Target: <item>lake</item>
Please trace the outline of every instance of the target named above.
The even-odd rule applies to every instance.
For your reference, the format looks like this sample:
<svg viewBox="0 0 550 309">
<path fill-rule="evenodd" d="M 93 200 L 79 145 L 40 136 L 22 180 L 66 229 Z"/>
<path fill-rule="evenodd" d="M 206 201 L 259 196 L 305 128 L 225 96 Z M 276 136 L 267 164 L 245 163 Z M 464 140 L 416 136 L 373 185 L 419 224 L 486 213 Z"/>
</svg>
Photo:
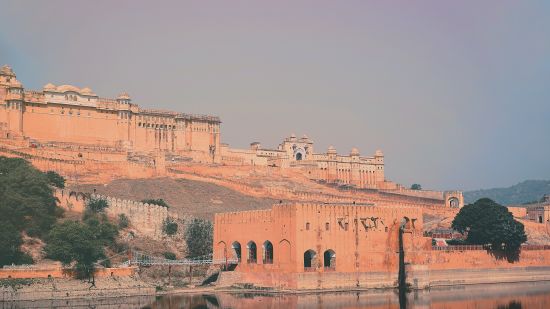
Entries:
<svg viewBox="0 0 550 309">
<path fill-rule="evenodd" d="M 527 309 L 550 308 L 550 282 L 534 282 L 528 283 L 466 286 L 443 288 L 411 292 L 407 294 L 406 299 L 401 301 L 397 292 L 390 290 L 380 290 L 289 294 L 243 293 L 215 293 L 168 295 L 160 297 L 145 297 L 113 298 L 89 300 L 43 301 L 30 302 L 0 303 L 0 308 L 110 308 L 141 308 L 162 309 L 191 308 L 195 309 L 210 308 L 232 308 L 237 309 L 260 308 L 281 308 L 285 309 L 300 308 L 346 308 L 350 309 L 361 308 L 397 309 L 404 308 L 475 309 L 489 308 L 500 309 Z"/>
</svg>

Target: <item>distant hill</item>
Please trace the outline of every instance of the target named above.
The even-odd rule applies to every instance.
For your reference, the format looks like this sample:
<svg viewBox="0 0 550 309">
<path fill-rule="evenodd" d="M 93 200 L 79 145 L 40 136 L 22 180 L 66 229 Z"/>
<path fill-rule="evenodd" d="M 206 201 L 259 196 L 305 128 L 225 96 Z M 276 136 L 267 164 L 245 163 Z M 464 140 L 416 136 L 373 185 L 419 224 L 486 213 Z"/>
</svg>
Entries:
<svg viewBox="0 0 550 309">
<path fill-rule="evenodd" d="M 540 200 L 544 194 L 550 194 L 550 180 L 527 180 L 510 187 L 504 188 L 496 188 L 464 192 L 465 203 L 471 203 L 476 201 L 477 199 L 485 197 L 492 199 L 497 202 L 504 205 L 517 204 L 521 204 Z"/>
</svg>

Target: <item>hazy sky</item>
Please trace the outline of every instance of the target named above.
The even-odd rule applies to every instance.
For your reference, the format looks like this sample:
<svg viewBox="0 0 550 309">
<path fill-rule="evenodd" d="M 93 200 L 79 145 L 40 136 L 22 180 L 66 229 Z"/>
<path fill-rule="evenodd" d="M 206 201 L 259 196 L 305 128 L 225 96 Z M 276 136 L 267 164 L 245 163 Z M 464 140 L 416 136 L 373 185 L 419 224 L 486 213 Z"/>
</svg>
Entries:
<svg viewBox="0 0 550 309">
<path fill-rule="evenodd" d="M 510 185 L 525 179 L 550 179 L 550 1 L 172 1 L 0 1 L 0 64 L 10 64 L 26 88 L 40 89 L 48 82 L 90 87 L 100 96 L 112 97 L 124 90 L 129 92 L 134 102 L 144 107 L 217 115 L 222 119 L 222 140 L 234 147 L 247 147 L 251 141 L 260 141 L 265 146 L 274 147 L 289 133 L 306 134 L 315 141 L 316 152 L 324 152 L 331 143 L 341 153 L 348 153 L 352 147 L 358 147 L 362 154 L 369 155 L 379 148 L 385 152 L 387 178 L 404 184 L 421 183 L 425 188 L 446 189 L 467 189 Z"/>
</svg>

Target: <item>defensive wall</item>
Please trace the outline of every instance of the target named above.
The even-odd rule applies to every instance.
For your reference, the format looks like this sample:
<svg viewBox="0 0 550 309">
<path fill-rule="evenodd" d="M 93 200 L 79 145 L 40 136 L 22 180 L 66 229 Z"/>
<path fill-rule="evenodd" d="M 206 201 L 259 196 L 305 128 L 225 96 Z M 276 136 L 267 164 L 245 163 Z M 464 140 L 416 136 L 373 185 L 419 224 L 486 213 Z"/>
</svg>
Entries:
<svg viewBox="0 0 550 309">
<path fill-rule="evenodd" d="M 19 279 L 42 278 L 70 278 L 74 277 L 72 270 L 67 268 L 63 268 L 60 263 L 55 263 L 55 265 L 41 266 L 34 265 L 12 266 L 5 266 L 0 269 L 0 279 Z M 100 277 L 125 277 L 134 275 L 137 271 L 137 267 L 130 266 L 132 267 L 108 268 L 100 268 L 96 269 L 95 276 Z"/>
<path fill-rule="evenodd" d="M 140 234 L 155 239 L 161 239 L 163 234 L 162 230 L 164 221 L 169 217 L 177 218 L 177 214 L 169 212 L 167 208 L 161 206 L 133 201 L 126 200 L 95 194 L 87 194 L 80 192 L 76 192 L 63 189 L 57 189 L 54 193 L 59 202 L 59 206 L 67 210 L 79 213 L 83 213 L 85 209 L 87 201 L 91 198 L 104 199 L 108 202 L 109 206 L 105 211 L 108 216 L 115 218 L 122 214 L 127 216 L 131 226 L 135 228 Z"/>
<path fill-rule="evenodd" d="M 218 282 L 222 286 L 242 282 L 279 289 L 386 288 L 397 286 L 400 264 L 407 270 L 407 282 L 415 288 L 426 288 L 431 286 L 550 280 L 550 246 L 523 246 L 517 260 L 487 251 L 483 246 L 464 246 L 432 247 L 432 237 L 423 237 L 423 208 L 398 206 L 378 207 L 371 204 L 335 205 L 298 203 L 274 205 L 271 210 L 251 211 L 216 214 L 214 222 L 214 258 L 237 258 L 240 262 L 233 272 L 223 272 Z M 401 263 L 399 247 L 403 248 L 404 256 Z"/>
</svg>

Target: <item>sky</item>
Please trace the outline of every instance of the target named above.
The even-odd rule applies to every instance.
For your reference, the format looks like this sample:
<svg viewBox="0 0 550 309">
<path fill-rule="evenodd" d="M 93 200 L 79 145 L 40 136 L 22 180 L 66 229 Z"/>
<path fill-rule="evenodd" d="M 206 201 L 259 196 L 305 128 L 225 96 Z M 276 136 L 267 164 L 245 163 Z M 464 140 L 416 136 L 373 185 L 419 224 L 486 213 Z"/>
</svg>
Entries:
<svg viewBox="0 0 550 309">
<path fill-rule="evenodd" d="M 180 112 L 219 115 L 222 120 L 222 141 L 238 148 L 247 148 L 250 142 L 259 141 L 265 147 L 276 147 L 286 136 L 307 134 L 315 143 L 315 152 L 325 152 L 330 144 L 344 155 L 356 146 L 363 155 L 372 155 L 376 149 L 384 150 L 387 179 L 406 185 L 419 182 L 426 189 L 474 189 L 508 186 L 527 179 L 550 179 L 550 1 L 323 1 L 59 1 L 0 0 L 0 64 L 11 65 L 25 88 L 39 90 L 47 83 L 87 86 L 102 97 L 113 97 L 126 90 L 141 107 L 175 110 Z"/>
</svg>

